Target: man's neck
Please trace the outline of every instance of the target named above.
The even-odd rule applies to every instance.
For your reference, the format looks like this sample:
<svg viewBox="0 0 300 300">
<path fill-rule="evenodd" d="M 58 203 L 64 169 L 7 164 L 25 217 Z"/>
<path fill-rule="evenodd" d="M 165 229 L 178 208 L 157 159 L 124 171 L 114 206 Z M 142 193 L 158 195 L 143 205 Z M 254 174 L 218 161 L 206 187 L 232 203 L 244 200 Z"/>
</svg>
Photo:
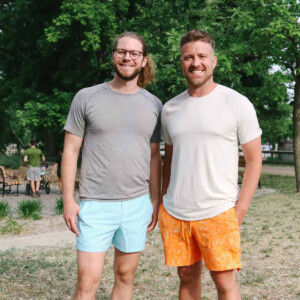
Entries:
<svg viewBox="0 0 300 300">
<path fill-rule="evenodd" d="M 202 97 L 207 95 L 210 93 L 215 89 L 218 84 L 212 81 L 210 82 L 208 82 L 201 86 L 197 88 L 192 87 L 188 85 L 188 92 L 191 97 Z"/>
<path fill-rule="evenodd" d="M 122 79 L 115 74 L 114 79 L 111 81 L 109 83 L 110 88 L 115 91 L 119 93 L 128 94 L 132 94 L 137 92 L 139 88 L 139 87 L 137 84 L 138 77 L 137 77 L 132 80 L 127 81 Z"/>
</svg>

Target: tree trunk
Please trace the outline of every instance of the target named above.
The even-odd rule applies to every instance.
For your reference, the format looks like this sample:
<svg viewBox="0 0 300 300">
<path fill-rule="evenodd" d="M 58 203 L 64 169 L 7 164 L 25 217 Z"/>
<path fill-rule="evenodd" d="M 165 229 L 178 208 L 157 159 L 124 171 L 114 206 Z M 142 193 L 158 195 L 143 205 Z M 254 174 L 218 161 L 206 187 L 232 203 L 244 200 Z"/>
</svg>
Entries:
<svg viewBox="0 0 300 300">
<path fill-rule="evenodd" d="M 295 168 L 296 182 L 296 186 L 297 192 L 300 192 L 300 75 L 296 73 L 295 87 L 293 117 L 293 140 L 294 156 Z M 300 66 L 300 58 L 297 58 L 296 68 L 297 70 Z"/>
<path fill-rule="evenodd" d="M 54 157 L 58 155 L 56 147 L 56 135 L 52 132 L 50 132 L 46 129 L 44 132 L 45 149 L 46 155 L 52 157 Z M 46 161 L 47 159 L 47 157 L 46 156 Z"/>
</svg>

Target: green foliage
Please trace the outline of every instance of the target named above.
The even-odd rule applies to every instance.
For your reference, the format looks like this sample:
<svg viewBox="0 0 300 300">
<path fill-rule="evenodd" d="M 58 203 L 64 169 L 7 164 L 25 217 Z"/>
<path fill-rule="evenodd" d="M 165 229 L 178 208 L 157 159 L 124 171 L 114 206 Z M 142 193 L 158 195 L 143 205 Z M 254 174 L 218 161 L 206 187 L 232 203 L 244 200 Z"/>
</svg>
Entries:
<svg viewBox="0 0 300 300">
<path fill-rule="evenodd" d="M 260 180 L 263 188 L 270 188 L 283 193 L 294 193 L 296 192 L 295 185 L 295 177 L 291 176 L 270 175 L 268 174 L 261 174 Z"/>
<path fill-rule="evenodd" d="M 291 165 L 291 166 L 295 164 L 291 161 L 284 161 L 282 160 L 278 157 L 273 157 L 269 156 L 271 157 L 267 157 L 266 161 L 263 162 L 266 163 L 270 164 L 285 165 Z"/>
<path fill-rule="evenodd" d="M 61 196 L 60 198 L 58 198 L 56 199 L 55 212 L 56 215 L 62 215 L 63 213 L 63 200 Z"/>
<path fill-rule="evenodd" d="M 22 229 L 22 225 L 17 222 L 17 221 L 10 218 L 7 218 L 4 223 L 1 224 L 0 229 L 0 233 L 3 235 L 9 233 L 14 234 L 18 234 L 20 233 Z"/>
<path fill-rule="evenodd" d="M 41 219 L 41 215 L 40 215 L 42 208 L 42 204 L 40 200 L 35 200 L 27 199 L 29 200 L 24 200 L 18 203 L 18 212 L 20 217 L 26 219 L 32 219 L 37 220 Z"/>
<path fill-rule="evenodd" d="M 16 153 L 8 155 L 1 153 L 0 154 L 0 165 L 6 167 L 4 168 L 18 169 L 23 163 L 22 156 L 19 154 L 21 153 Z"/>
<path fill-rule="evenodd" d="M 1 5 L 0 26 L 0 104 L 3 108 L 1 125 L 0 148 L 11 141 L 25 146 L 31 135 L 44 141 L 47 150 L 53 143 L 60 144 L 63 139 L 63 127 L 71 100 L 79 89 L 112 79 L 111 51 L 113 38 L 124 31 L 135 31 L 144 37 L 157 67 L 157 83 L 149 86 L 149 90 L 165 102 L 186 89 L 186 84 L 181 72 L 179 42 L 181 35 L 187 31 L 195 28 L 207 30 L 215 37 L 218 62 L 214 77 L 217 82 L 235 89 L 248 97 L 255 107 L 263 130 L 263 141 L 273 144 L 292 135 L 291 106 L 293 98 L 287 92 L 287 87 L 296 88 L 293 84 L 299 75 L 299 3 L 295 0 L 255 0 L 246 2 L 242 0 L 232 1 L 212 0 L 208 1 L 184 0 L 165 1 L 161 0 L 121 0 L 104 1 L 88 0 L 84 1 L 72 0 L 17 0 L 13 1 L 3 0 Z"/>
<path fill-rule="evenodd" d="M 0 201 L 0 220 L 4 218 L 9 215 L 10 210 L 8 202 Z"/>
</svg>

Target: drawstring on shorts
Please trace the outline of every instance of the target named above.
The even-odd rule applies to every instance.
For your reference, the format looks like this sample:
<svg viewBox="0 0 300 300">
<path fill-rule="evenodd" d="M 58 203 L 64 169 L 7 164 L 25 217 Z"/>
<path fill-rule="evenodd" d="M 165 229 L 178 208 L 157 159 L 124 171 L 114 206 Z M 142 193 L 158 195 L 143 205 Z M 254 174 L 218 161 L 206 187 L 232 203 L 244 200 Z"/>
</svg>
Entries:
<svg viewBox="0 0 300 300">
<path fill-rule="evenodd" d="M 184 229 L 184 222 L 188 222 L 188 229 L 186 231 L 190 237 L 192 236 L 191 229 L 191 221 L 187 221 L 181 220 L 181 235 L 182 239 L 186 241 Z"/>
</svg>

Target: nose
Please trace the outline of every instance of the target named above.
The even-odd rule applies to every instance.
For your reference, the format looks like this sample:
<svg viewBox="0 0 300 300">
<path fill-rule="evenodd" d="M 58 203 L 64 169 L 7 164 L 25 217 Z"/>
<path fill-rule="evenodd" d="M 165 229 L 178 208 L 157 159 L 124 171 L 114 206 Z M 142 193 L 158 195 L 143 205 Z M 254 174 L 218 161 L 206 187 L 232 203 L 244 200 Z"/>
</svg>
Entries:
<svg viewBox="0 0 300 300">
<path fill-rule="evenodd" d="M 123 58 L 123 59 L 130 60 L 131 59 L 129 51 L 127 51 L 124 57 Z"/>
<path fill-rule="evenodd" d="M 200 58 L 196 55 L 195 55 L 193 59 L 192 65 L 195 67 L 196 67 L 200 66 L 201 62 Z"/>
</svg>

